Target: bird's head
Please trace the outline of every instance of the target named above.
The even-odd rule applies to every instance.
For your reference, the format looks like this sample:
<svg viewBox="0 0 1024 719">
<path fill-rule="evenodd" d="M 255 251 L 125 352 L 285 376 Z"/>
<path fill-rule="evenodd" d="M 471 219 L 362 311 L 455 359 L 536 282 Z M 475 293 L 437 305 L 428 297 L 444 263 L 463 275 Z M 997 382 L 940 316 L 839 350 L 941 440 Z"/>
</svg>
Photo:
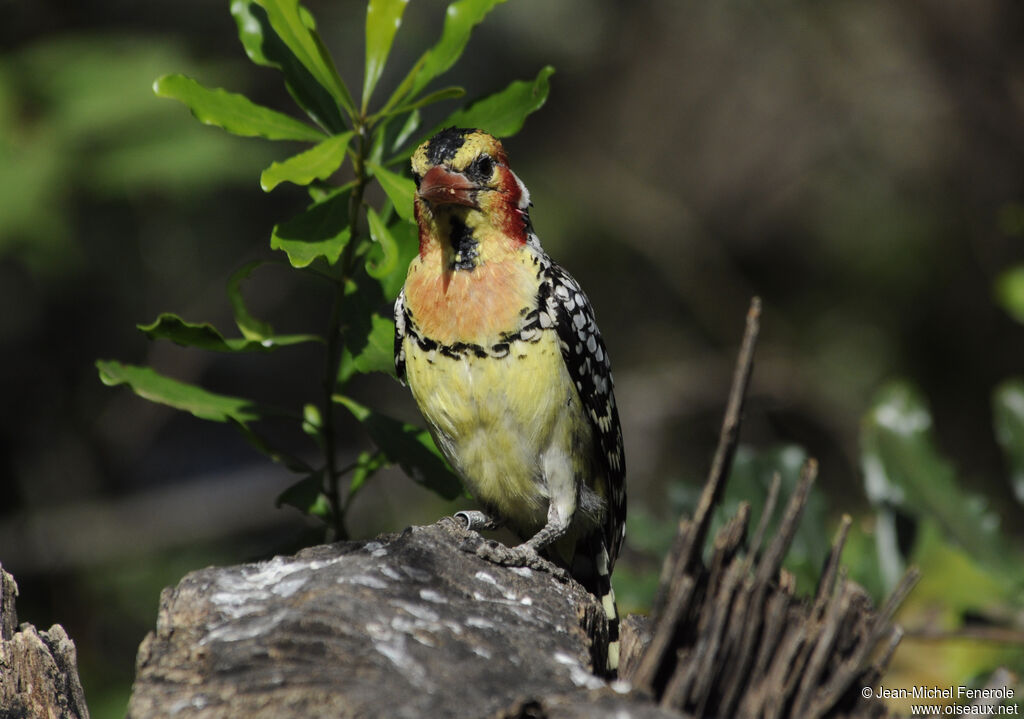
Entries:
<svg viewBox="0 0 1024 719">
<path fill-rule="evenodd" d="M 531 232 L 528 213 L 530 202 L 528 190 L 509 167 L 506 153 L 499 140 L 481 130 L 452 128 L 442 131 L 420 146 L 412 157 L 413 178 L 417 186 L 415 210 L 420 229 L 420 250 L 422 255 L 435 245 L 451 257 L 452 269 L 469 271 L 495 253 L 513 250 L 526 243 Z"/>
</svg>

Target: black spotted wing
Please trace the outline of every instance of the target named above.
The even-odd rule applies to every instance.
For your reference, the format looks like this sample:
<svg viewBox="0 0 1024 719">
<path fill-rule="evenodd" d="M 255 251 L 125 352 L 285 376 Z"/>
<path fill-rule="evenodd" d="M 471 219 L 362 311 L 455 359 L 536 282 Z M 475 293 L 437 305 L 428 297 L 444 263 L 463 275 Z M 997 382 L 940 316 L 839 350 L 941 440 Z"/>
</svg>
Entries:
<svg viewBox="0 0 1024 719">
<path fill-rule="evenodd" d="M 625 533 L 626 498 L 624 449 L 618 413 L 615 401 L 610 361 L 596 321 L 592 306 L 576 280 L 557 264 L 551 263 L 544 272 L 546 310 L 558 335 L 563 360 L 588 415 L 595 434 L 608 481 L 607 493 L 609 505 L 605 528 L 605 536 L 611 565 L 613 565 Z"/>
</svg>

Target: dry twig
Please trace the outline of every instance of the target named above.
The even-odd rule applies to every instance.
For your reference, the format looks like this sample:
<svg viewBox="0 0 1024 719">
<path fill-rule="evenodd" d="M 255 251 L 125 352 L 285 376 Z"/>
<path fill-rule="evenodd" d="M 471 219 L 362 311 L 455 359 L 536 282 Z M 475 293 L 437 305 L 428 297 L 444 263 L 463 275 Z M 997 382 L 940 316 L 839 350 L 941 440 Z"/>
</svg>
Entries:
<svg viewBox="0 0 1024 719">
<path fill-rule="evenodd" d="M 881 610 L 875 612 L 863 589 L 845 577 L 839 559 L 852 520 L 843 517 L 812 602 L 794 596 L 794 577 L 781 568 L 817 474 L 817 461 L 807 460 L 775 533 L 758 558 L 779 494 L 779 477 L 775 477 L 750 545 L 745 545 L 750 507 L 746 505 L 717 533 L 707 567 L 701 558 L 714 510 L 720 502 L 735 453 L 759 326 L 760 302 L 756 297 L 751 303 L 721 433 L 707 481 L 692 519 L 682 518 L 671 550 L 663 563 L 658 592 L 646 631 L 631 635 L 624 677 L 651 694 L 664 707 L 700 716 L 821 717 L 839 715 L 859 717 L 884 716 L 885 704 L 861 696 L 860 689 L 879 677 L 903 632 L 891 626 L 892 614 L 917 580 L 916 570 L 910 570 Z M 868 663 L 871 653 L 884 638 L 889 640 L 876 663 Z"/>
</svg>

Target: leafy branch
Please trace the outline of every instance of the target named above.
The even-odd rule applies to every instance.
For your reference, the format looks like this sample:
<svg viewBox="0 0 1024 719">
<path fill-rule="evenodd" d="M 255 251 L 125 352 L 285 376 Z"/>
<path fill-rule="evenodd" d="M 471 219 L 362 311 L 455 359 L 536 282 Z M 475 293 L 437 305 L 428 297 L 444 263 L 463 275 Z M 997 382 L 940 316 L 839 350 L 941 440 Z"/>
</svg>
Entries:
<svg viewBox="0 0 1024 719">
<path fill-rule="evenodd" d="M 516 81 L 497 93 L 454 111 L 432 128 L 421 127 L 423 107 L 465 96 L 463 87 L 430 88 L 461 56 L 473 30 L 502 0 L 458 0 L 448 6 L 440 39 L 423 53 L 380 105 L 372 103 L 408 3 L 404 0 L 369 0 L 365 25 L 366 48 L 361 99 L 357 103 L 338 72 L 311 13 L 296 0 L 232 0 L 231 9 L 244 50 L 254 64 L 278 70 L 303 119 L 255 103 L 239 93 L 206 87 L 186 75 L 170 74 L 155 80 L 154 93 L 184 103 L 199 121 L 239 136 L 307 143 L 307 149 L 272 164 L 260 174 L 260 187 L 267 193 L 286 182 L 307 188 L 311 203 L 297 215 L 273 226 L 269 246 L 284 253 L 295 277 L 330 281 L 334 293 L 324 335 L 281 334 L 249 312 L 240 288 L 260 263 L 245 264 L 228 279 L 227 293 L 240 337 L 228 337 L 210 323 L 192 323 L 168 312 L 138 328 L 150 338 L 220 353 L 270 352 L 310 342 L 324 346 L 320 395 L 311 401 L 297 398 L 293 408 L 273 409 L 249 399 L 223 395 L 164 376 L 150 368 L 103 360 L 96 362 L 102 380 L 109 385 L 125 384 L 143 398 L 187 411 L 203 419 L 233 424 L 259 451 L 301 476 L 277 500 L 324 520 L 334 538 L 346 538 L 345 516 L 354 498 L 378 470 L 398 463 L 412 478 L 449 499 L 459 494 L 459 485 L 426 432 L 356 403 L 345 390 L 355 376 L 375 372 L 393 374 L 391 305 L 400 290 L 408 264 L 417 251 L 418 237 L 412 214 L 414 183 L 400 171 L 416 146 L 439 129 L 452 125 L 478 127 L 500 137 L 514 135 L 547 98 L 552 67 L 543 67 L 532 80 Z M 257 426 L 267 416 L 285 416 L 298 423 L 317 445 L 319 460 L 313 462 L 273 447 Z M 342 464 L 335 422 L 340 405 L 364 427 L 373 448 Z M 374 207 L 366 200 L 366 191 L 375 181 L 383 189 L 384 202 Z"/>
</svg>

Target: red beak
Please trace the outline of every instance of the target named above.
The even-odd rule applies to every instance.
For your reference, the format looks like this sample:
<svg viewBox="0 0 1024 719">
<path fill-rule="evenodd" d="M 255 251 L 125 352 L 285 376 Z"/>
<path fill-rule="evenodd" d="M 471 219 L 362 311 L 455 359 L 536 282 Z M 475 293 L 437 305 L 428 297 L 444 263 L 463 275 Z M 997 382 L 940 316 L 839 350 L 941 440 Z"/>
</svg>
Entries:
<svg viewBox="0 0 1024 719">
<path fill-rule="evenodd" d="M 475 208 L 479 207 L 474 194 L 480 188 L 463 174 L 456 172 L 450 172 L 439 166 L 429 170 L 422 178 L 417 192 L 418 196 L 433 204 L 455 204 Z"/>
</svg>

